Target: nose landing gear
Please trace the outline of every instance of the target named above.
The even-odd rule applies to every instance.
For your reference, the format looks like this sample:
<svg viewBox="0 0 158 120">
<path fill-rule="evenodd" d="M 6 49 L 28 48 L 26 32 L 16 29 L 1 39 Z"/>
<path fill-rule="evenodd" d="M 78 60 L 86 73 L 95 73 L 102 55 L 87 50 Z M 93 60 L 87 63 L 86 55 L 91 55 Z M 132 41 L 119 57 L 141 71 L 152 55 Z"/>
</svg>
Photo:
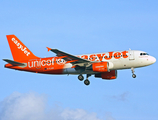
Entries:
<svg viewBox="0 0 158 120">
<path fill-rule="evenodd" d="M 135 72 L 133 66 L 131 69 L 132 73 L 132 77 L 135 78 L 136 78 L 136 75 L 133 73 Z"/>
<path fill-rule="evenodd" d="M 136 75 L 134 74 L 131 76 L 134 78 L 136 78 Z"/>
</svg>

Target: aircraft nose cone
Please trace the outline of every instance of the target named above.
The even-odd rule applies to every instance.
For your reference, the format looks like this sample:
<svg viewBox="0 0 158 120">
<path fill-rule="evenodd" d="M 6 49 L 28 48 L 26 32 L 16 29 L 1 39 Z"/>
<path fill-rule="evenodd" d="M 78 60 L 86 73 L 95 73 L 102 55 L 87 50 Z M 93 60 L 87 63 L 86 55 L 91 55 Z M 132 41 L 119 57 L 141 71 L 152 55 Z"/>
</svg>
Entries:
<svg viewBox="0 0 158 120">
<path fill-rule="evenodd" d="M 153 57 L 153 60 L 152 60 L 154 64 L 156 62 L 156 58 Z"/>
<path fill-rule="evenodd" d="M 150 60 L 152 63 L 152 64 L 156 62 L 156 58 L 155 57 L 151 57 Z"/>
</svg>

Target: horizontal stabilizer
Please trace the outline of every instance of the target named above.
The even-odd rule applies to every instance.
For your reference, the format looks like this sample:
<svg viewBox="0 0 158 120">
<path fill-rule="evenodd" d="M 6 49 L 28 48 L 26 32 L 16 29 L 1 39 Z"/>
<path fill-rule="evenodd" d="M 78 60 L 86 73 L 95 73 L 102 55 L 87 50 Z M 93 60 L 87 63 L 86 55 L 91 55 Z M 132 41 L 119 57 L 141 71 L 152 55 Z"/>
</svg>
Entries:
<svg viewBox="0 0 158 120">
<path fill-rule="evenodd" d="M 12 60 L 6 59 L 2 59 L 8 63 L 13 65 L 14 66 L 24 66 L 26 64 L 18 62 Z"/>
</svg>

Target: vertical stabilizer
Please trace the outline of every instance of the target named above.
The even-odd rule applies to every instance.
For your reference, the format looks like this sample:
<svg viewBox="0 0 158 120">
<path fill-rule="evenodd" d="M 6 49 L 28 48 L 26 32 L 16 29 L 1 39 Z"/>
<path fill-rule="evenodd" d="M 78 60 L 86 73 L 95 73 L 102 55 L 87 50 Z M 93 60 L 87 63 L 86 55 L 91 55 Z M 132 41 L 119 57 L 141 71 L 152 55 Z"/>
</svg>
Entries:
<svg viewBox="0 0 158 120">
<path fill-rule="evenodd" d="M 14 61 L 18 61 L 17 62 L 33 59 L 35 59 L 39 58 L 35 56 L 22 42 L 14 35 L 6 35 L 10 48 Z"/>
</svg>

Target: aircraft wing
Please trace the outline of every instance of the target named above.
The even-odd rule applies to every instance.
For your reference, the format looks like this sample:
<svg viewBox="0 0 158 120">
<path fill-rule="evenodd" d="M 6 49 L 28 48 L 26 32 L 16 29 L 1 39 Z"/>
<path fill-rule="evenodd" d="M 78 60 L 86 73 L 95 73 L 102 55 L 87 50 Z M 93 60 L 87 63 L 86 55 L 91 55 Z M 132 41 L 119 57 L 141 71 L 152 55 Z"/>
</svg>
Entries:
<svg viewBox="0 0 158 120">
<path fill-rule="evenodd" d="M 52 49 L 47 47 L 48 51 L 52 51 L 52 52 L 56 53 L 57 56 L 60 57 L 66 61 L 67 61 L 73 64 L 87 63 L 91 62 L 91 61 L 84 59 L 78 57 L 70 54 L 68 53 L 66 53 L 57 49 Z"/>
</svg>

